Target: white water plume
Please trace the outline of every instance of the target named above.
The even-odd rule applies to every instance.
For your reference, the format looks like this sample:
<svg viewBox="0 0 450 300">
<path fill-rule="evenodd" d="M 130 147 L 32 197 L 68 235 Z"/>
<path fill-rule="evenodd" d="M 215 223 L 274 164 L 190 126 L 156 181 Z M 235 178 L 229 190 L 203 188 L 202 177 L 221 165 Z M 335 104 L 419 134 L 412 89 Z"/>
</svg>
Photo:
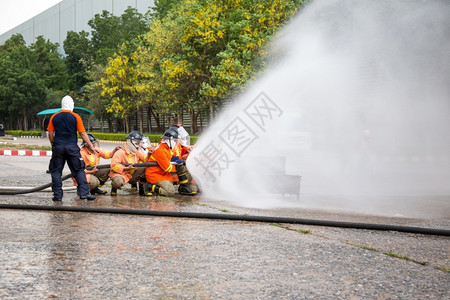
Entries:
<svg viewBox="0 0 450 300">
<path fill-rule="evenodd" d="M 395 0 L 321 1 L 316 0 L 305 8 L 281 31 L 271 48 L 271 62 L 267 72 L 232 103 L 202 135 L 188 161 L 188 168 L 202 188 L 205 198 L 229 201 L 237 205 L 253 207 L 272 207 L 295 206 L 325 207 L 361 211 L 370 206 L 388 207 L 394 196 L 444 196 L 448 202 L 450 190 L 450 3 L 446 1 Z"/>
</svg>

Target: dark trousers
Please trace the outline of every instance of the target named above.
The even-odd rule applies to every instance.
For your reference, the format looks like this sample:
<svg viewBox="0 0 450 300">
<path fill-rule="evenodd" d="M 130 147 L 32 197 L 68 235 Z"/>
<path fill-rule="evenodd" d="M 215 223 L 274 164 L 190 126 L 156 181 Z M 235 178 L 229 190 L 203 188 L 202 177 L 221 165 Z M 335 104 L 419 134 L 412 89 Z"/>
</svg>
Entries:
<svg viewBox="0 0 450 300">
<path fill-rule="evenodd" d="M 78 184 L 80 196 L 86 196 L 90 193 L 88 184 L 86 180 L 86 176 L 84 171 L 85 165 L 80 153 L 79 145 L 53 145 L 52 150 L 52 155 L 49 166 L 49 170 L 51 174 L 52 180 L 52 189 L 54 197 L 61 199 L 63 198 L 62 181 L 61 179 L 66 160 L 72 175 L 76 180 Z"/>
</svg>

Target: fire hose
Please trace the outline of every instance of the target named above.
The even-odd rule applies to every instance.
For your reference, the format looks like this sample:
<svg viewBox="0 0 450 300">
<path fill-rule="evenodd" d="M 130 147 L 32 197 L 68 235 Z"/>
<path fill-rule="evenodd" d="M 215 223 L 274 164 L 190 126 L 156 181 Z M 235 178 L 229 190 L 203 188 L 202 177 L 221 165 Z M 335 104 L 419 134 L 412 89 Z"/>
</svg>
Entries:
<svg viewBox="0 0 450 300">
<path fill-rule="evenodd" d="M 214 219 L 272 223 L 284 223 L 310 225 L 318 226 L 335 227 L 359 229 L 385 231 L 393 231 L 409 233 L 432 235 L 450 236 L 450 230 L 442 229 L 416 227 L 396 225 L 363 223 L 336 221 L 322 220 L 307 219 L 283 217 L 263 216 L 239 215 L 206 213 L 184 212 L 150 210 L 132 209 L 113 208 L 91 207 L 57 206 L 34 205 L 0 204 L 0 209 L 40 210 L 47 211 L 81 212 L 88 213 L 126 214 L 129 215 L 142 215 L 164 217 L 191 218 Z"/>
<path fill-rule="evenodd" d="M 446 236 L 450 236 L 450 230 L 396 225 L 363 223 L 323 220 L 305 219 L 284 217 L 262 216 L 238 215 L 205 213 L 183 212 L 148 210 L 127 209 L 115 208 L 87 207 L 59 206 L 31 205 L 9 204 L 0 204 L 0 209 L 40 210 L 49 211 L 81 212 L 92 213 L 126 214 L 131 215 L 146 215 L 164 217 L 196 218 L 209 219 L 214 219 L 274 223 L 281 223 L 298 224 L 319 226 L 362 229 L 368 230 L 393 231 L 420 234 Z M 15 190 L 0 190 L 0 195 L 12 195 L 36 192 L 42 190 L 51 186 L 53 184 L 49 183 L 38 187 L 19 191 Z M 156 166 L 155 162 L 146 163 L 126 164 L 125 166 L 141 167 Z M 99 165 L 96 169 L 101 169 L 110 168 L 110 165 Z M 62 177 L 63 181 L 73 176 L 69 174 Z M 92 170 L 93 166 L 85 169 Z"/>
<path fill-rule="evenodd" d="M 6 189 L 0 190 L 0 195 L 11 195 L 24 194 L 36 192 L 40 191 L 44 189 L 52 186 L 52 182 L 44 185 L 33 188 L 20 190 Z M 123 166 L 143 167 L 155 166 L 158 164 L 155 162 L 150 162 L 146 163 L 126 164 Z M 100 165 L 96 166 L 97 169 L 103 169 L 110 168 L 110 164 L 105 164 L 107 165 Z M 62 177 L 61 180 L 64 181 L 72 177 L 72 174 L 69 174 Z M 87 167 L 86 170 L 91 170 L 95 167 Z"/>
</svg>

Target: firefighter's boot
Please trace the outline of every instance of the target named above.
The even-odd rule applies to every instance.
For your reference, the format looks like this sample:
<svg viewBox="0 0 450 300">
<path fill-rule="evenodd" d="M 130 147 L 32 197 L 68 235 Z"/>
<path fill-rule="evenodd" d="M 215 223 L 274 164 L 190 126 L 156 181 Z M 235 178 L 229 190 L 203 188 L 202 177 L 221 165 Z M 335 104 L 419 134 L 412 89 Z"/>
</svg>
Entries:
<svg viewBox="0 0 450 300">
<path fill-rule="evenodd" d="M 178 190 L 179 194 L 184 195 L 192 196 L 196 195 L 196 192 L 192 191 L 189 186 L 189 184 L 180 184 Z"/>
<path fill-rule="evenodd" d="M 104 190 L 99 189 L 104 185 L 106 181 L 105 181 L 101 179 L 99 179 L 99 183 L 98 187 L 92 190 L 91 191 L 92 194 L 92 191 L 96 191 L 94 192 L 100 195 L 108 193 L 106 192 L 108 191 Z"/>
<path fill-rule="evenodd" d="M 107 191 L 103 190 L 101 190 L 97 187 L 95 188 L 90 191 L 92 195 L 98 194 L 99 195 L 103 195 L 107 193 Z"/>
<path fill-rule="evenodd" d="M 147 183 L 147 182 L 145 177 L 141 177 L 139 180 L 139 185 L 138 183 L 139 191 L 139 195 L 143 196 L 144 194 L 145 196 L 145 183 Z"/>
<path fill-rule="evenodd" d="M 132 184 L 131 185 L 132 190 L 137 190 L 137 183 L 134 183 Z"/>
<path fill-rule="evenodd" d="M 187 175 L 186 171 L 185 173 L 178 174 L 179 182 L 180 184 L 178 190 L 179 194 L 184 195 L 194 196 L 196 193 L 191 190 L 189 186 Z"/>
<path fill-rule="evenodd" d="M 99 184 L 98 188 L 104 187 L 102 186 L 105 184 L 106 180 L 99 179 Z"/>
<path fill-rule="evenodd" d="M 117 196 L 117 189 L 112 187 L 111 190 L 111 194 L 110 192 L 111 196 Z"/>
<path fill-rule="evenodd" d="M 80 199 L 83 200 L 87 200 L 91 201 L 96 199 L 97 198 L 93 195 L 89 194 L 85 196 L 80 196 Z"/>
<path fill-rule="evenodd" d="M 157 185 L 153 184 L 147 182 L 147 183 L 144 184 L 144 193 L 146 196 L 159 195 L 160 193 L 161 187 Z"/>
<path fill-rule="evenodd" d="M 139 191 L 139 195 L 143 196 L 144 195 L 145 195 L 144 187 L 144 183 L 139 183 L 138 186 Z"/>
</svg>

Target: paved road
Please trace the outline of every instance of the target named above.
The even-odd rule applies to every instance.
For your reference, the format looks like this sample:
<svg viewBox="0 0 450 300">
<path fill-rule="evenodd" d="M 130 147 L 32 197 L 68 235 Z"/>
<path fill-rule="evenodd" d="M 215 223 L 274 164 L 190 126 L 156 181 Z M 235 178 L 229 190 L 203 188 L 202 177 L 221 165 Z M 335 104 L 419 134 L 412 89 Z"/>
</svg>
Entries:
<svg viewBox="0 0 450 300">
<path fill-rule="evenodd" d="M 449 284 L 449 237 L 302 225 L 144 216 L 2 209 L 0 216 L 0 299 L 42 298 L 87 299 L 135 298 L 140 299 L 428 299 L 450 299 Z M 319 209 L 283 209 L 261 210 L 238 207 L 200 197 L 188 198 L 178 197 L 172 198 L 142 197 L 130 190 L 124 190 L 117 197 L 103 196 L 92 202 L 78 200 L 74 191 L 66 191 L 62 206 L 112 207 L 171 211 L 286 216 L 304 218 L 404 225 L 450 229 L 450 217 L 447 212 L 432 218 L 412 218 L 355 214 Z M 50 176 L 44 174 L 49 158 L 43 157 L 4 157 L 0 158 L 0 186 L 24 185 L 35 186 L 49 182 Z M 0 196 L 0 203 L 55 205 L 51 200 L 51 193 L 42 192 L 15 196 Z M 449 198 L 431 201 L 436 210 L 448 212 Z"/>
</svg>

